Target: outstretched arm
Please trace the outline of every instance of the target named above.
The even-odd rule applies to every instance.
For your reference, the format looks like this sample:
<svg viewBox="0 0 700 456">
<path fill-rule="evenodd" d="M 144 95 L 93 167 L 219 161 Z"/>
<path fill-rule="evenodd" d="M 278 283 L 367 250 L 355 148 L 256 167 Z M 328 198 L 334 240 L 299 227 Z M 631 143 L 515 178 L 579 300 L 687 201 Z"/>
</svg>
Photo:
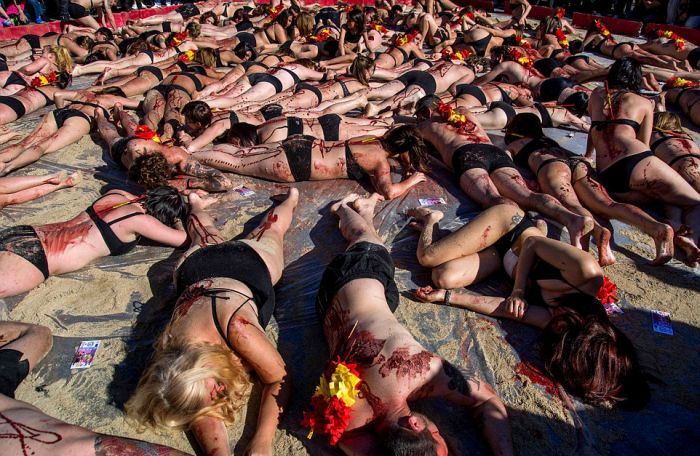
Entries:
<svg viewBox="0 0 700 456">
<path fill-rule="evenodd" d="M 411 188 L 426 179 L 423 173 L 417 172 L 402 181 L 398 183 L 393 183 L 390 172 L 391 170 L 388 162 L 378 167 L 370 176 L 370 179 L 375 189 L 388 200 L 401 196 Z"/>
<path fill-rule="evenodd" d="M 454 403 L 468 408 L 473 417 L 480 423 L 482 431 L 494 455 L 514 455 L 510 425 L 508 421 L 508 416 L 505 406 L 492 388 L 467 371 L 442 359 L 442 368 L 429 383 L 435 388 L 432 396 L 442 397 Z"/>
<path fill-rule="evenodd" d="M 186 162 L 180 162 L 179 168 L 181 172 L 187 175 L 204 179 L 207 183 L 205 190 L 213 192 L 222 192 L 231 188 L 231 181 L 223 175 L 220 171 L 202 164 L 196 160 L 192 159 L 188 159 Z"/>
<path fill-rule="evenodd" d="M 494 80 L 505 71 L 504 65 L 499 64 L 489 72 L 475 79 L 473 82 L 474 85 L 483 85 Z"/>
</svg>

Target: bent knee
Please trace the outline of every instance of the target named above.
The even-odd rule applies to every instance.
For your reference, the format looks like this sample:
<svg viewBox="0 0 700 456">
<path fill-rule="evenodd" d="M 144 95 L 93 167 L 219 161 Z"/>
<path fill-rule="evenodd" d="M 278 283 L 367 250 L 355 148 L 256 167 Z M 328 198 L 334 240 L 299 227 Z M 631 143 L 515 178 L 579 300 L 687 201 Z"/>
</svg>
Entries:
<svg viewBox="0 0 700 456">
<path fill-rule="evenodd" d="M 451 268 L 443 266 L 438 266 L 433 268 L 432 273 L 432 282 L 436 287 L 444 289 L 449 289 L 461 287 L 467 285 L 459 274 Z"/>
</svg>

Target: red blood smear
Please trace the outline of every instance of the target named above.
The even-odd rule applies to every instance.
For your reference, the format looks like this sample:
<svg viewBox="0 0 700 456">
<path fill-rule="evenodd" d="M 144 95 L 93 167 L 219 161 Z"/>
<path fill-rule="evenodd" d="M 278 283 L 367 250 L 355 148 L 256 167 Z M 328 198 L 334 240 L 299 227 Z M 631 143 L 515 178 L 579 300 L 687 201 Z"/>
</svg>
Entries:
<svg viewBox="0 0 700 456">
<path fill-rule="evenodd" d="M 531 364 L 526 362 L 519 362 L 515 371 L 517 375 L 521 375 L 527 377 L 532 383 L 544 386 L 546 392 L 562 401 L 559 391 L 558 386 L 555 381 Z"/>
</svg>

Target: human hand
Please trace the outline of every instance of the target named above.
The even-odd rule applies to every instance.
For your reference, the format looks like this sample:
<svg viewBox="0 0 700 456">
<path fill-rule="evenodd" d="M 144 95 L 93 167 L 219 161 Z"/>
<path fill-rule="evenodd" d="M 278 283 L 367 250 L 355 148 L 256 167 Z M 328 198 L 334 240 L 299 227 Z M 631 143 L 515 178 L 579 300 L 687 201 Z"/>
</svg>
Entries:
<svg viewBox="0 0 700 456">
<path fill-rule="evenodd" d="M 506 306 L 506 311 L 514 318 L 518 319 L 522 319 L 527 309 L 528 305 L 521 292 L 514 292 L 505 300 Z"/>
<path fill-rule="evenodd" d="M 415 294 L 418 299 L 424 302 L 435 303 L 443 303 L 445 299 L 446 290 L 442 289 L 434 289 L 430 286 L 426 286 L 420 288 L 416 290 Z"/>
<path fill-rule="evenodd" d="M 411 174 L 408 180 L 411 180 L 412 184 L 417 184 L 423 182 L 425 182 L 427 179 L 424 173 L 420 172 L 416 172 L 412 174 Z"/>
</svg>

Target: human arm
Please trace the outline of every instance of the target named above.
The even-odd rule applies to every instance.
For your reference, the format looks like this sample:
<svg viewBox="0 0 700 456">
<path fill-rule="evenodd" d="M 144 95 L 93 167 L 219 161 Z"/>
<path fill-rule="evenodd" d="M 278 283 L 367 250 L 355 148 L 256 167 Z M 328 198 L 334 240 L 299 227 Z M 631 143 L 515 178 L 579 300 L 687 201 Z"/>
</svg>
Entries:
<svg viewBox="0 0 700 456">
<path fill-rule="evenodd" d="M 585 159 L 589 161 L 593 161 L 593 154 L 595 149 L 594 146 L 591 133 L 589 132 L 587 136 L 586 150 L 584 156 Z"/>
<path fill-rule="evenodd" d="M 22 359 L 26 359 L 29 363 L 30 369 L 37 365 L 51 349 L 53 342 L 51 331 L 47 327 L 43 326 L 19 322 L 9 321 L 0 321 L 0 348 L 4 350 L 14 350 L 22 353 Z"/>
<path fill-rule="evenodd" d="M 425 174 L 418 172 L 412 174 L 412 175 L 398 183 L 393 183 L 391 177 L 389 161 L 382 164 L 370 174 L 370 179 L 375 189 L 388 200 L 390 200 L 400 196 L 407 192 L 410 188 L 426 180 Z"/>
<path fill-rule="evenodd" d="M 173 247 L 182 247 L 186 245 L 188 241 L 187 233 L 185 231 L 172 228 L 164 224 L 151 215 L 145 214 L 145 216 L 133 217 L 133 231 L 137 234 L 159 243 Z"/>
<path fill-rule="evenodd" d="M 175 456 L 188 456 L 188 454 L 170 447 L 134 439 L 102 434 L 97 434 L 94 443 L 94 455 L 99 456 L 139 455 L 144 455 Z"/>
<path fill-rule="evenodd" d="M 202 453 L 208 456 L 231 456 L 231 451 L 228 442 L 228 436 L 226 428 L 223 421 L 219 418 L 207 416 L 203 416 L 192 423 L 190 428 Z"/>
<path fill-rule="evenodd" d="M 338 52 L 338 56 L 344 56 L 345 54 L 345 41 L 346 31 L 345 27 L 341 27 L 339 41 Z"/>
<path fill-rule="evenodd" d="M 506 70 L 506 66 L 501 63 L 493 68 L 487 73 L 477 78 L 473 81 L 473 85 L 483 85 L 494 80 Z"/>
<path fill-rule="evenodd" d="M 226 191 L 231 188 L 232 185 L 229 179 L 224 176 L 220 171 L 200 163 L 194 159 L 187 159 L 187 160 L 180 162 L 178 167 L 183 174 L 204 179 L 207 183 L 205 190 L 213 192 L 221 192 Z"/>
<path fill-rule="evenodd" d="M 203 131 L 201 135 L 197 137 L 187 146 L 186 150 L 191 153 L 201 150 L 204 147 L 210 144 L 228 130 L 227 124 L 230 125 L 228 121 L 224 120 L 220 120 L 215 122 Z"/>
<path fill-rule="evenodd" d="M 514 455 L 511 431 L 505 406 L 494 390 L 487 384 L 481 381 L 474 375 L 462 368 L 454 365 L 445 360 L 441 360 L 442 367 L 430 381 L 430 385 L 434 388 L 432 397 L 441 397 L 457 405 L 467 408 L 473 417 L 479 424 L 481 431 L 486 439 L 493 455 L 503 456 Z"/>
<path fill-rule="evenodd" d="M 280 354 L 267 337 L 258 327 L 251 324 L 243 315 L 232 319 L 229 325 L 229 340 L 236 351 L 255 371 L 258 377 L 264 386 L 260 405 L 256 432 L 248 447 L 248 454 L 265 454 L 272 455 L 272 445 L 275 433 L 285 406 L 288 402 L 291 386 L 284 362 Z"/>
<path fill-rule="evenodd" d="M 112 28 L 112 30 L 116 31 L 118 30 L 113 14 L 111 10 L 111 0 L 103 0 L 103 10 Z"/>
<path fill-rule="evenodd" d="M 22 67 L 17 70 L 22 74 L 28 76 L 33 76 L 38 73 L 45 69 L 48 63 L 46 59 L 42 57 L 37 59 L 34 61 Z"/>
</svg>

